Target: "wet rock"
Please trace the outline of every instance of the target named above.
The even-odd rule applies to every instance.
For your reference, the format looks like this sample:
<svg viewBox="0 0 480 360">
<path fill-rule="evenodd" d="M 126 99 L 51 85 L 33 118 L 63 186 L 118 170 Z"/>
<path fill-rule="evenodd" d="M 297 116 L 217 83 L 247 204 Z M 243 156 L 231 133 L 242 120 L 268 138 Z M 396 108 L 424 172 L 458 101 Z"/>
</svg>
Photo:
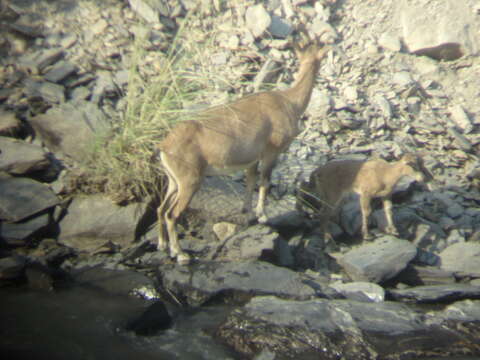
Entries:
<svg viewBox="0 0 480 360">
<path fill-rule="evenodd" d="M 129 270 L 112 270 L 99 267 L 86 268 L 77 270 L 72 273 L 73 278 L 76 284 L 80 286 L 94 288 L 94 289 L 101 290 L 112 295 L 135 295 L 136 289 L 146 287 L 155 289 L 155 287 L 152 279 L 138 272 Z"/>
<path fill-rule="evenodd" d="M 14 255 L 11 256 L 0 258 L 0 280 L 2 281 L 7 280 L 11 280 L 16 279 L 22 276 L 26 263 L 25 258 L 18 256 Z"/>
<path fill-rule="evenodd" d="M 188 267 L 176 265 L 172 266 L 163 266 L 159 268 L 159 274 L 165 287 L 179 298 L 185 299 L 188 304 L 194 306 L 200 305 L 214 298 L 233 296 L 234 301 L 257 294 L 273 294 L 287 298 L 302 299 L 316 296 L 316 290 L 305 283 L 301 275 L 291 270 L 260 261 L 241 261 L 239 262 L 217 263 L 207 263 L 195 264 Z"/>
<path fill-rule="evenodd" d="M 441 262 L 441 268 L 444 270 L 465 274 L 466 275 L 471 274 L 480 277 L 480 243 L 463 242 L 459 242 L 448 247 L 439 254 Z"/>
<path fill-rule="evenodd" d="M 52 291 L 54 288 L 54 281 L 51 270 L 47 267 L 39 263 L 32 263 L 27 266 L 25 270 L 25 275 L 27 279 L 29 288 L 36 290 L 45 291 Z"/>
<path fill-rule="evenodd" d="M 292 358 L 302 355 L 322 356 L 323 359 L 338 359 L 338 353 L 347 358 L 366 359 L 387 356 L 399 356 L 403 353 L 410 353 L 420 354 L 436 347 L 436 354 L 461 352 L 463 348 L 473 352 L 477 345 L 472 341 L 468 342 L 456 332 L 438 326 L 433 327 L 423 322 L 420 314 L 401 304 L 385 302 L 381 303 L 367 303 L 344 300 L 328 300 L 319 299 L 304 301 L 285 300 L 270 296 L 253 298 L 243 309 L 232 312 L 228 319 L 219 327 L 217 334 L 231 346 L 246 356 L 255 356 L 262 348 Z M 421 333 L 423 341 L 419 343 L 414 341 Z M 408 344 L 394 339 L 411 339 Z M 440 350 L 433 344 L 439 344 Z"/>
<path fill-rule="evenodd" d="M 22 141 L 0 136 L 0 171 L 4 171 L 13 175 L 22 175 L 38 171 L 45 170 L 50 165 L 50 161 L 47 157 L 45 151 L 39 146 Z"/>
<path fill-rule="evenodd" d="M 448 284 L 444 285 L 438 285 L 420 286 L 407 289 L 395 290 L 389 290 L 387 294 L 394 299 L 399 301 L 423 303 L 430 303 L 449 302 L 466 299 L 476 299 L 480 298 L 480 286 L 475 286 L 467 284 Z"/>
<path fill-rule="evenodd" d="M 165 304 L 161 301 L 156 301 L 148 307 L 139 317 L 131 321 L 127 325 L 127 330 L 133 331 L 138 335 L 147 336 L 156 334 L 158 331 L 168 329 L 172 323 L 172 318 L 169 313 Z"/>
<path fill-rule="evenodd" d="M 116 205 L 103 194 L 75 198 L 68 208 L 67 213 L 63 219 L 59 222 L 60 233 L 59 238 L 60 243 L 73 248 L 79 251 L 94 251 L 107 241 L 112 241 L 115 245 L 124 246 L 134 241 L 139 234 L 139 224 L 147 215 L 148 206 L 144 203 L 132 204 L 125 206 L 120 206 Z"/>
<path fill-rule="evenodd" d="M 356 281 L 364 281 L 376 283 L 381 283 L 392 278 L 405 268 L 410 261 L 414 258 L 417 252 L 416 247 L 407 241 L 396 238 L 392 236 L 385 236 L 376 240 L 372 243 L 365 244 L 349 251 L 337 260 L 351 278 Z"/>
<path fill-rule="evenodd" d="M 45 185 L 31 179 L 25 178 L 4 178 L 0 180 L 0 219 L 12 222 L 16 222 L 27 218 L 42 211 L 50 208 L 58 204 L 59 200 L 51 190 Z"/>
<path fill-rule="evenodd" d="M 348 299 L 352 300 L 368 302 L 379 302 L 384 301 L 385 297 L 385 292 L 383 288 L 377 284 L 365 282 L 350 282 L 352 283 L 338 284 L 332 284 L 331 287 L 336 290 L 343 295 Z"/>
<path fill-rule="evenodd" d="M 90 102 L 79 101 L 79 102 L 69 102 L 57 107 L 50 109 L 47 113 L 36 116 L 30 119 L 30 122 L 37 134 L 39 134 L 46 145 L 51 151 L 60 152 L 74 159 L 83 160 L 88 154 L 92 144 L 95 139 L 95 135 L 107 131 L 108 127 L 104 114 L 94 105 Z"/>
</svg>

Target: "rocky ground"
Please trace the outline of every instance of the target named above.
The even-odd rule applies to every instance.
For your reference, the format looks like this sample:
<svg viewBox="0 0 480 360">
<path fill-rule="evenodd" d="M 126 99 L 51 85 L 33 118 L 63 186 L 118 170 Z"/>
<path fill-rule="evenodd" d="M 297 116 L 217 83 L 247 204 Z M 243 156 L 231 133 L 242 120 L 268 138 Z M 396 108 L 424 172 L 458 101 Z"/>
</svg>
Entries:
<svg viewBox="0 0 480 360">
<path fill-rule="evenodd" d="M 330 0 L 316 1 L 295 0 L 222 2 L 161 0 L 4 1 L 0 3 L 0 229 L 1 242 L 0 281 L 7 285 L 26 278 L 32 287 L 53 290 L 66 275 L 112 270 L 128 279 L 121 285 L 151 298 L 158 298 L 158 291 L 184 306 L 199 306 L 217 301 L 232 301 L 241 304 L 216 331 L 216 335 L 246 357 L 271 358 L 314 353 L 326 358 L 390 359 L 453 354 L 480 355 L 476 333 L 480 319 L 480 275 L 480 100 L 480 8 L 474 0 L 433 2 L 421 0 L 389 1 Z M 143 37 L 146 52 L 138 67 L 146 78 L 158 72 L 158 59 L 167 51 L 180 24 L 189 13 L 199 15 L 191 24 L 191 35 L 209 51 L 201 57 L 210 75 L 225 79 L 222 85 L 205 90 L 205 103 L 217 103 L 262 89 L 266 82 L 282 88 L 291 83 L 296 67 L 288 42 L 297 25 L 305 24 L 312 35 L 326 31 L 321 40 L 335 43 L 335 48 L 323 62 L 306 116 L 304 129 L 276 166 L 267 210 L 268 224 L 245 226 L 240 212 L 244 187 L 242 177 L 207 179 L 181 223 L 182 245 L 197 261 L 187 268 L 172 264 L 166 255 L 155 251 L 155 202 L 147 200 L 119 207 L 103 193 L 72 197 L 70 177 L 87 154 L 96 134 L 117 124 L 124 115 L 134 39 Z M 394 193 L 394 217 L 401 236 L 381 235 L 386 225 L 382 209 L 377 205 L 370 224 L 377 238 L 369 242 L 360 240 L 360 215 L 355 199 L 346 203 L 334 231 L 337 246 L 328 246 L 314 221 L 295 209 L 295 188 L 314 168 L 330 159 L 381 157 L 391 161 L 407 151 L 420 153 L 434 178 L 427 190 L 407 181 Z M 443 304 L 431 311 L 408 303 Z M 150 278 L 131 276 L 132 272 L 146 274 Z"/>
</svg>

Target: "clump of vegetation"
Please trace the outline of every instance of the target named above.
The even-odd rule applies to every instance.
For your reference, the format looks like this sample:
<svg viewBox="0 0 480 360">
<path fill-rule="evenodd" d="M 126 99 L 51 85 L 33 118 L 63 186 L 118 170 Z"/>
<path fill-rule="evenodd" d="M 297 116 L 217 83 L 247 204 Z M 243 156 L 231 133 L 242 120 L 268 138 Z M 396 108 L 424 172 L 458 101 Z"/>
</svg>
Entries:
<svg viewBox="0 0 480 360">
<path fill-rule="evenodd" d="M 193 113 L 187 109 L 189 104 L 197 104 L 205 100 L 208 89 L 216 89 L 225 79 L 215 77 L 206 64 L 206 56 L 213 47 L 214 36 L 202 35 L 207 41 L 199 42 L 197 37 L 193 36 L 191 28 L 187 29 L 192 16 L 186 16 L 166 54 L 158 54 L 159 62 L 154 64 L 157 72 L 153 78 L 142 74 L 141 63 L 148 53 L 141 39 L 136 39 L 133 50 L 128 89 L 125 98 L 127 102 L 126 111 L 121 120 L 114 124 L 111 131 L 98 137 L 90 157 L 82 167 L 81 182 L 83 191 L 92 192 L 100 191 L 106 193 L 115 201 L 120 203 L 159 193 L 162 189 L 160 164 L 155 159 L 155 146 L 165 135 L 175 122 L 191 118 Z"/>
</svg>

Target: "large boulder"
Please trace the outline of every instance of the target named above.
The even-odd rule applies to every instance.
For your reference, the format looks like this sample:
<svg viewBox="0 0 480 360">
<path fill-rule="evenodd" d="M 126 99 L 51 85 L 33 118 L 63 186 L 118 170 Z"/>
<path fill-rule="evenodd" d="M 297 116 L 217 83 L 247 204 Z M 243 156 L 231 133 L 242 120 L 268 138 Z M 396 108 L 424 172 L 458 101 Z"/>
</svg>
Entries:
<svg viewBox="0 0 480 360">
<path fill-rule="evenodd" d="M 476 36 L 480 28 L 473 6 L 473 1 L 444 0 L 440 2 L 433 2 L 426 0 L 404 0 L 400 6 L 401 23 L 404 41 L 409 51 L 421 55 L 425 55 L 440 60 L 454 60 L 465 54 L 476 54 L 480 48 L 480 44 Z"/>
<path fill-rule="evenodd" d="M 286 300 L 271 296 L 254 298 L 240 310 L 232 312 L 227 319 L 219 328 L 217 333 L 221 338 L 238 351 L 250 358 L 264 350 L 268 350 L 287 358 L 299 358 L 302 354 L 305 358 L 338 359 L 340 354 L 346 359 L 395 359 L 407 354 L 421 356 L 463 354 L 479 355 L 476 338 L 468 335 L 468 329 L 462 330 L 453 323 L 451 329 L 441 322 L 436 326 L 424 320 L 424 315 L 402 304 L 389 302 L 373 303 L 359 302 L 347 300 L 334 300 L 316 299 L 304 301 Z"/>
<path fill-rule="evenodd" d="M 7 177 L 8 178 L 0 178 L 0 220 L 5 220 L 9 222 L 17 222 L 59 204 L 59 200 L 49 187 L 32 179 Z"/>
<path fill-rule="evenodd" d="M 92 103 L 85 101 L 68 102 L 56 107 L 52 108 L 44 114 L 41 114 L 31 118 L 30 123 L 36 132 L 51 151 L 55 152 L 59 152 L 76 160 L 83 160 L 87 156 L 94 143 L 96 137 L 104 132 L 108 130 L 108 123 L 102 111 Z"/>
<path fill-rule="evenodd" d="M 381 283 L 394 277 L 407 266 L 417 253 L 417 248 L 408 241 L 399 239 L 392 236 L 384 236 L 371 243 L 365 244 L 351 250 L 342 256 L 337 261 L 354 281 L 364 281 L 376 283 Z"/>
<path fill-rule="evenodd" d="M 136 203 L 125 206 L 119 206 L 115 204 L 102 194 L 75 198 L 68 208 L 67 213 L 59 223 L 60 230 L 59 241 L 65 245 L 81 251 L 92 251 L 102 246 L 105 242 L 110 241 L 119 246 L 126 246 L 135 240 L 142 233 L 147 224 L 142 222 L 149 217 L 148 212 L 149 206 L 145 203 Z"/>
<path fill-rule="evenodd" d="M 14 175 L 21 175 L 46 169 L 50 164 L 50 162 L 46 155 L 45 151 L 40 146 L 27 143 L 27 142 L 6 137 L 0 137 L 0 171 L 4 171 Z"/>
<path fill-rule="evenodd" d="M 472 275 L 480 277 L 480 243 L 466 242 L 459 242 L 446 248 L 439 254 L 440 258 L 440 265 L 442 269 L 466 275 Z"/>
<path fill-rule="evenodd" d="M 172 266 L 164 266 L 159 269 L 159 275 L 165 287 L 179 298 L 185 299 L 191 305 L 200 305 L 217 296 L 230 295 L 236 296 L 262 294 L 271 294 L 287 298 L 302 299 L 314 297 L 319 286 L 309 286 L 300 274 L 286 268 L 276 266 L 269 263 L 258 261 L 241 261 L 239 262 L 220 262 L 200 263 L 188 267 L 176 265 Z"/>
</svg>

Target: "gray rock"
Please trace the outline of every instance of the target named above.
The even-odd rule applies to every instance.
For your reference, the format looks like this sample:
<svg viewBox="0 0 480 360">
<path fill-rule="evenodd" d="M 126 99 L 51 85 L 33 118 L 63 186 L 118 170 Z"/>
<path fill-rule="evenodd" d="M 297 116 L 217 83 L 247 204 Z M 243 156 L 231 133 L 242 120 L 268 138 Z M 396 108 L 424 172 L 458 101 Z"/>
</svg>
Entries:
<svg viewBox="0 0 480 360">
<path fill-rule="evenodd" d="M 39 97 L 50 103 L 58 104 L 65 102 L 65 89 L 62 85 L 56 84 L 46 81 L 37 81 L 30 79 L 25 79 L 25 88 L 24 90 L 26 95 L 31 98 L 35 98 Z"/>
<path fill-rule="evenodd" d="M 129 0 L 129 4 L 134 11 L 145 20 L 152 23 L 160 23 L 160 15 L 167 16 L 169 15 L 168 6 L 165 1 L 159 0 Z"/>
<path fill-rule="evenodd" d="M 0 109 L 0 136 L 7 136 L 12 135 L 19 131 L 21 124 L 20 120 L 17 118 L 14 112 L 5 111 Z"/>
<path fill-rule="evenodd" d="M 52 151 L 62 153 L 76 160 L 83 160 L 89 153 L 96 135 L 108 130 L 108 125 L 105 116 L 95 105 L 90 102 L 78 101 L 80 102 L 69 102 L 57 107 L 50 109 L 47 113 L 36 116 L 30 119 L 30 122 L 37 134 L 39 134 L 46 145 Z"/>
<path fill-rule="evenodd" d="M 68 76 L 76 72 L 77 71 L 77 67 L 75 65 L 68 61 L 63 60 L 56 63 L 45 75 L 45 79 L 51 82 L 55 83 L 60 82 Z"/>
<path fill-rule="evenodd" d="M 11 222 L 17 222 L 58 204 L 59 200 L 49 187 L 34 180 L 26 178 L 4 178 L 0 180 L 0 220 L 5 220 Z"/>
<path fill-rule="evenodd" d="M 448 306 L 442 311 L 438 315 L 442 318 L 446 320 L 464 321 L 467 322 L 480 321 L 480 300 L 461 300 L 463 301 L 458 301 Z"/>
<path fill-rule="evenodd" d="M 10 280 L 19 278 L 22 274 L 26 264 L 26 260 L 22 257 L 18 256 L 10 256 L 6 257 L 0 258 L 0 281 L 6 280 Z"/>
<path fill-rule="evenodd" d="M 31 219 L 16 223 L 4 223 L 0 228 L 0 236 L 5 242 L 11 246 L 20 246 L 25 245 L 25 240 L 35 233 L 44 229 L 47 228 L 50 223 L 50 214 L 42 214 L 44 215 L 37 216 Z"/>
<path fill-rule="evenodd" d="M 414 2 L 406 1 L 401 4 L 400 13 L 403 32 L 403 38 L 410 52 L 429 56 L 441 60 L 453 60 L 462 56 L 464 52 L 475 53 L 479 50 L 479 44 L 474 34 L 478 29 L 478 24 L 473 13 L 466 2 L 459 3 L 454 0 L 446 0 L 439 4 L 435 4 L 424 0 Z"/>
<path fill-rule="evenodd" d="M 269 296 L 253 298 L 243 309 L 231 313 L 227 320 L 222 324 L 217 332 L 223 340 L 246 356 L 254 356 L 259 349 L 268 349 L 289 358 L 296 358 L 302 354 L 322 355 L 322 359 L 337 359 L 339 354 L 346 358 L 357 359 L 371 359 L 385 355 L 400 354 L 404 351 L 421 350 L 425 343 L 418 345 L 414 342 L 409 342 L 408 347 L 401 341 L 397 341 L 393 339 L 414 339 L 421 333 L 433 341 L 440 334 L 450 334 L 440 328 L 432 329 L 422 322 L 421 315 L 401 304 L 393 303 L 365 303 L 346 300 L 331 300 L 317 299 L 305 301 L 291 301 Z M 390 339 L 388 349 L 382 346 L 382 335 L 387 333 Z"/>
<path fill-rule="evenodd" d="M 178 297 L 183 298 L 191 305 L 195 306 L 200 305 L 216 296 L 232 294 L 242 297 L 240 295 L 273 294 L 286 298 L 301 299 L 310 298 L 316 295 L 316 290 L 306 284 L 300 274 L 286 268 L 278 267 L 269 263 L 258 261 L 242 261 L 240 262 L 214 263 L 200 263 L 188 267 L 176 265 L 160 267 L 159 272 L 164 286 Z"/>
<path fill-rule="evenodd" d="M 367 282 L 352 282 L 350 283 L 345 283 L 335 284 L 329 285 L 334 289 L 349 299 L 352 300 L 367 302 L 380 302 L 384 301 L 385 297 L 385 290 L 380 286 L 376 284 Z"/>
<path fill-rule="evenodd" d="M 53 64 L 63 57 L 64 53 L 64 49 L 60 47 L 53 47 L 55 48 L 46 49 L 38 51 L 34 53 L 30 53 L 23 56 L 19 59 L 20 66 L 30 69 L 33 73 L 37 73 L 42 72 L 47 67 Z"/>
<path fill-rule="evenodd" d="M 272 23 L 272 19 L 262 4 L 258 4 L 248 8 L 245 14 L 246 26 L 252 33 L 255 38 L 262 36 Z"/>
<path fill-rule="evenodd" d="M 443 250 L 439 255 L 441 260 L 440 267 L 445 270 L 466 274 L 472 274 L 480 277 L 480 243 L 461 242 L 452 245 Z"/>
<path fill-rule="evenodd" d="M 405 268 L 410 261 L 414 258 L 417 252 L 416 247 L 407 241 L 396 238 L 392 236 L 385 236 L 376 240 L 372 243 L 362 245 L 348 252 L 337 260 L 338 262 L 352 279 L 356 281 L 364 281 L 376 283 L 381 283 L 392 278 Z"/>
<path fill-rule="evenodd" d="M 195 194 L 188 208 L 197 212 L 204 219 L 214 223 L 222 221 L 226 221 L 234 223 L 245 223 L 248 216 L 242 213 L 243 202 L 246 192 L 244 186 L 234 181 L 227 177 L 207 177 L 200 188 Z"/>
<path fill-rule="evenodd" d="M 228 238 L 232 236 L 236 233 L 238 229 L 238 225 L 236 224 L 225 222 L 220 222 L 213 225 L 212 229 L 215 234 L 219 240 L 223 242 L 224 241 Z"/>
<path fill-rule="evenodd" d="M 450 110 L 450 112 L 451 118 L 458 127 L 462 130 L 464 134 L 466 134 L 470 133 L 473 129 L 473 125 L 470 119 L 462 106 L 457 104 L 458 105 L 451 106 L 449 110 Z"/>
<path fill-rule="evenodd" d="M 37 171 L 44 170 L 51 164 L 44 151 L 40 146 L 28 143 L 21 140 L 17 140 L 5 137 L 0 137 L 0 171 L 4 171 L 11 174 L 18 175 L 26 174 Z"/>
<path fill-rule="evenodd" d="M 230 261 L 256 260 L 266 256 L 268 252 L 271 256 L 274 251 L 275 244 L 281 241 L 279 234 L 269 227 L 264 225 L 255 225 L 257 226 L 250 227 L 226 239 L 226 241 L 222 243 L 214 257 L 215 260 Z"/>
<path fill-rule="evenodd" d="M 468 299 L 476 299 L 480 298 L 480 286 L 475 286 L 467 284 L 446 284 L 444 285 L 438 285 L 420 286 L 406 289 L 396 290 L 389 290 L 388 293 L 392 298 L 399 301 L 423 303 L 435 303 Z"/>
<path fill-rule="evenodd" d="M 73 280 L 79 285 L 99 289 L 112 295 L 136 295 L 137 289 L 148 288 L 155 288 L 153 280 L 145 275 L 135 271 L 127 270 L 111 270 L 99 267 L 88 268 L 76 270 L 72 272 Z"/>
<path fill-rule="evenodd" d="M 385 49 L 395 52 L 399 52 L 401 49 L 401 43 L 399 37 L 395 35 L 388 33 L 384 33 L 379 37 L 378 42 L 378 44 Z"/>
<path fill-rule="evenodd" d="M 75 198 L 68 208 L 68 211 L 64 218 L 59 222 L 60 233 L 59 238 L 60 243 L 81 251 L 92 251 L 97 249 L 107 241 L 110 241 L 117 245 L 124 246 L 136 240 L 139 223 L 146 214 L 148 206 L 144 203 L 132 204 L 123 207 L 116 205 L 106 197 L 102 195 L 91 195 L 93 196 L 79 197 Z"/>
<path fill-rule="evenodd" d="M 456 280 L 452 272 L 443 270 L 435 267 L 429 266 L 419 266 L 410 264 L 407 268 L 398 275 L 398 281 L 405 284 L 412 286 L 428 285 L 451 284 L 455 283 Z"/>
<path fill-rule="evenodd" d="M 287 21 L 275 15 L 271 17 L 271 22 L 267 30 L 273 37 L 285 39 L 286 38 L 292 33 L 293 29 L 292 25 Z"/>
</svg>

